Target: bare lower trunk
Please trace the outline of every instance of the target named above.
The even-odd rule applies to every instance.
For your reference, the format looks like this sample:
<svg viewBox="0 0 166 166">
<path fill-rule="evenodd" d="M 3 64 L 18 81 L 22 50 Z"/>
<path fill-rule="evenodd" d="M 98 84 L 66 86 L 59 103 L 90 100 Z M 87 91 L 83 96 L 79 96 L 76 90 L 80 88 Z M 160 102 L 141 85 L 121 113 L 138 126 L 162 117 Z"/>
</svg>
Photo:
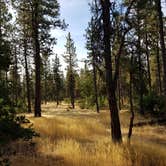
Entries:
<svg viewBox="0 0 166 166">
<path fill-rule="evenodd" d="M 114 89 L 113 91 L 114 87 L 111 87 L 112 91 L 111 89 L 111 94 L 109 94 L 109 106 L 110 110 L 111 122 L 111 133 L 113 142 L 122 142 L 122 137 L 120 125 L 119 115 L 116 99 L 115 93 Z"/>
<path fill-rule="evenodd" d="M 158 41 L 157 39 L 156 53 L 157 67 L 157 77 L 155 77 L 159 79 L 157 79 L 158 85 L 159 94 L 161 95 L 162 91 L 162 85 L 161 81 L 162 83 L 161 78 L 161 67 L 160 58 L 160 54 Z"/>
<path fill-rule="evenodd" d="M 110 43 L 110 37 L 111 32 L 110 31 L 111 27 L 110 22 L 110 5 L 111 5 L 109 0 L 104 0 L 106 1 L 101 0 L 102 10 L 103 14 L 102 12 L 104 33 L 104 58 L 105 62 L 106 78 L 106 85 L 108 101 L 109 105 L 111 121 L 111 133 L 113 142 L 121 142 L 122 140 L 121 130 L 120 125 L 119 115 L 116 98 L 115 93 L 115 88 L 116 90 L 115 83 L 113 80 L 112 70 L 112 66 L 111 52 Z"/>
<path fill-rule="evenodd" d="M 96 109 L 97 113 L 101 112 L 99 110 L 98 97 L 97 83 L 96 80 L 97 80 L 96 76 L 96 72 L 95 61 L 94 54 L 93 57 L 93 77 L 94 89 L 95 99 Z"/>
<path fill-rule="evenodd" d="M 46 106 L 47 102 L 47 80 L 46 82 L 47 79 L 46 72 L 44 72 L 44 101 Z M 46 61 L 45 64 L 45 69 L 47 66 L 46 65 Z"/>
<path fill-rule="evenodd" d="M 57 101 L 57 107 L 59 104 L 59 100 L 57 96 L 56 103 Z"/>
<path fill-rule="evenodd" d="M 120 80 L 121 74 L 119 70 L 119 78 L 117 82 L 118 94 L 118 102 L 119 110 L 121 110 L 121 84 Z"/>
<path fill-rule="evenodd" d="M 130 144 L 130 140 L 132 133 L 133 125 L 134 117 L 133 102 L 133 90 L 132 83 L 133 77 L 132 68 L 130 71 L 130 87 L 129 91 L 130 95 L 129 98 L 130 96 L 130 108 L 131 114 L 129 127 L 128 136 L 128 141 Z M 133 63 L 132 61 L 133 61 L 131 57 L 131 65 L 132 67 Z"/>
<path fill-rule="evenodd" d="M 74 97 L 71 97 L 71 103 L 73 110 L 75 107 Z"/>
<path fill-rule="evenodd" d="M 56 99 L 57 107 L 59 104 L 59 91 L 57 86 L 56 90 L 57 89 Z"/>
<path fill-rule="evenodd" d="M 140 109 L 139 107 L 140 110 L 139 110 L 142 115 L 144 114 L 143 101 L 143 78 L 142 63 L 142 57 L 141 53 L 142 55 L 141 48 L 141 44 L 140 29 L 140 15 L 139 8 L 137 8 L 137 18 L 138 16 L 137 21 L 137 25 L 138 23 L 137 28 L 137 32 L 138 36 L 137 47 L 138 53 L 137 51 L 138 56 L 139 70 L 139 80 L 140 78 L 139 87 L 139 105 Z"/>
<path fill-rule="evenodd" d="M 18 61 L 17 52 L 17 48 L 15 45 L 14 56 L 14 62 L 15 60 L 14 64 L 15 62 L 14 67 L 14 79 L 13 77 L 14 81 L 14 89 L 13 89 L 15 96 L 15 102 L 17 107 L 19 94 L 18 90 L 19 92 L 18 87 Z"/>
</svg>

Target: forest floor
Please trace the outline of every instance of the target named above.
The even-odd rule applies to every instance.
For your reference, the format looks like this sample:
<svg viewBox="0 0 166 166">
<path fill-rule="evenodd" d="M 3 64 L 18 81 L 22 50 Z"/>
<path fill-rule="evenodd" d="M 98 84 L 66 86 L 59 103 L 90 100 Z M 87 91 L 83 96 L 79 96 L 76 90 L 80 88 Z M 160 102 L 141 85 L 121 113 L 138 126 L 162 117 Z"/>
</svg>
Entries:
<svg viewBox="0 0 166 166">
<path fill-rule="evenodd" d="M 50 103 L 46 105 L 42 105 L 42 118 L 34 118 L 32 113 L 25 116 L 33 123 L 36 132 L 40 133 L 40 137 L 33 139 L 33 142 L 28 142 L 18 141 L 8 145 L 13 148 L 16 153 L 10 156 L 11 165 L 16 166 L 166 166 L 166 126 L 154 125 L 152 126 L 148 125 L 140 127 L 134 127 L 130 146 L 127 142 L 127 136 L 130 114 L 127 110 L 122 110 L 120 113 L 123 137 L 123 145 L 115 145 L 111 142 L 110 129 L 110 121 L 109 112 L 103 109 L 99 115 L 95 111 L 82 109 L 82 110 L 77 107 L 73 110 L 68 108 L 68 105 L 64 104 L 57 107 L 55 103 Z M 134 123 L 146 121 L 150 120 L 152 118 L 138 116 L 137 114 Z"/>
</svg>

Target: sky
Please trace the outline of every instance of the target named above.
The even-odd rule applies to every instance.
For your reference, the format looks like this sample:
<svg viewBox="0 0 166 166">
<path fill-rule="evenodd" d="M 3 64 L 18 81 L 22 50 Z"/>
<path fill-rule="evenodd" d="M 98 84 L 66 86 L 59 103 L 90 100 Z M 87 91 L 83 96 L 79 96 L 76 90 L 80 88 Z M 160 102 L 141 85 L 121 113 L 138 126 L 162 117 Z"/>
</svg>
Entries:
<svg viewBox="0 0 166 166">
<path fill-rule="evenodd" d="M 74 40 L 76 48 L 77 57 L 79 61 L 86 58 L 87 56 L 87 51 L 85 47 L 85 43 L 86 41 L 84 36 L 85 32 L 85 30 L 87 27 L 90 20 L 90 10 L 88 4 L 91 1 L 89 0 L 58 0 L 58 1 L 60 4 L 60 9 L 61 19 L 65 19 L 65 22 L 69 25 L 66 31 L 58 30 L 57 29 L 52 31 L 52 35 L 57 39 L 57 43 L 54 47 L 54 54 L 52 57 L 53 59 L 56 53 L 57 53 L 60 59 L 62 66 L 62 70 L 64 70 L 66 66 L 66 65 L 63 60 L 62 55 L 65 51 L 65 47 L 64 46 L 66 43 L 66 37 L 68 33 L 69 32 L 70 32 L 73 40 Z M 163 11 L 165 15 L 166 13 L 166 5 L 165 0 L 162 0 Z M 78 62 L 78 66 L 81 67 L 83 67 L 84 66 L 83 62 Z"/>
<path fill-rule="evenodd" d="M 91 15 L 90 17 L 90 12 L 88 4 L 91 1 L 89 0 L 60 0 L 58 1 L 60 4 L 60 9 L 61 19 L 65 19 L 65 22 L 69 25 L 66 31 L 58 30 L 57 29 L 52 31 L 52 35 L 56 38 L 57 38 L 57 43 L 54 47 L 54 54 L 57 53 L 60 59 L 62 66 L 63 70 L 64 69 L 66 65 L 65 64 L 63 61 L 62 55 L 65 51 L 65 47 L 64 46 L 66 43 L 66 37 L 69 31 L 71 34 L 71 36 L 75 43 L 76 48 L 77 58 L 79 61 L 86 58 L 87 56 L 87 51 L 85 47 L 85 43 L 86 41 L 84 36 L 85 32 L 86 27 L 87 28 Z M 82 62 L 78 62 L 79 67 L 83 67 L 83 63 Z"/>
</svg>

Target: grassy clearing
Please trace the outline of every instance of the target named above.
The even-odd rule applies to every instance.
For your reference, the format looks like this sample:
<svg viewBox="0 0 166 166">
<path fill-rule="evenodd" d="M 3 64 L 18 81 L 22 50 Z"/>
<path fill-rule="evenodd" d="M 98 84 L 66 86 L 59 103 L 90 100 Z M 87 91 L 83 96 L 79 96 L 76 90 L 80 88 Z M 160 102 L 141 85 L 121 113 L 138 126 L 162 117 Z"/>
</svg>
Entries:
<svg viewBox="0 0 166 166">
<path fill-rule="evenodd" d="M 77 109 L 69 112 L 59 109 L 55 109 L 52 117 L 45 115 L 45 117 L 34 119 L 36 118 L 30 118 L 33 123 L 35 128 L 41 135 L 40 137 L 33 140 L 35 144 L 30 143 L 16 142 L 11 145 L 16 152 L 15 155 L 10 156 L 11 161 L 14 166 L 77 166 L 147 166 L 166 166 L 166 153 L 165 146 L 166 137 L 165 127 L 159 126 L 148 126 L 134 129 L 132 140 L 132 144 L 129 146 L 125 140 L 125 136 L 128 130 L 128 124 L 129 114 L 125 111 L 121 113 L 121 120 L 123 127 L 124 142 L 123 145 L 113 145 L 110 138 L 109 121 L 109 114 L 104 111 L 99 115 L 93 112 L 89 112 Z M 142 117 L 137 117 L 136 121 L 143 120 Z M 49 110 L 55 107 L 48 105 Z"/>
</svg>

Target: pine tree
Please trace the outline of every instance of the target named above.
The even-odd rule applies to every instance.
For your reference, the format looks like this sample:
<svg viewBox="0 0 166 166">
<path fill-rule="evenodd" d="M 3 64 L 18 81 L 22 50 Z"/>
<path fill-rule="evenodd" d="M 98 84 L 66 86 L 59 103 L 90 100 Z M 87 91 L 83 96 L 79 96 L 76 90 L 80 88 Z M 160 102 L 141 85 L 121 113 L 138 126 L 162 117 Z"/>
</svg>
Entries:
<svg viewBox="0 0 166 166">
<path fill-rule="evenodd" d="M 53 65 L 52 69 L 53 75 L 53 91 L 54 95 L 52 95 L 56 97 L 54 97 L 54 101 L 55 99 L 58 107 L 59 104 L 60 96 L 60 92 L 61 92 L 63 88 L 61 74 L 60 67 L 61 67 L 59 59 L 56 53 L 55 59 L 53 61 Z"/>
<path fill-rule="evenodd" d="M 76 51 L 76 47 L 75 49 L 73 38 L 72 40 L 71 35 L 69 32 L 66 39 L 67 39 L 67 41 L 65 47 L 66 47 L 66 51 L 63 56 L 65 61 L 67 65 L 67 90 L 68 94 L 70 97 L 72 108 L 76 107 L 75 106 L 75 75 L 76 71 L 75 70 L 77 66 Z"/>
<path fill-rule="evenodd" d="M 27 103 L 27 109 L 28 113 L 30 113 L 32 112 L 31 107 L 31 95 L 30 78 L 30 69 L 31 65 L 28 63 L 31 61 L 30 58 L 31 53 L 33 49 L 32 48 L 32 43 L 31 45 L 32 37 L 31 35 L 32 31 L 31 24 L 28 23 L 31 21 L 31 16 L 30 18 L 31 13 L 30 11 L 30 7 L 26 1 L 24 0 L 21 3 L 21 8 L 19 8 L 18 13 L 17 19 L 16 19 L 19 26 L 18 30 L 20 39 L 19 41 L 20 47 L 23 53 L 23 59 L 24 63 L 23 67 L 25 68 L 26 91 Z"/>
<path fill-rule="evenodd" d="M 31 24 L 31 28 L 33 43 L 34 52 L 35 72 L 35 117 L 40 117 L 41 115 L 41 65 L 42 61 L 41 56 L 41 50 L 46 49 L 48 49 L 47 46 L 54 43 L 54 38 L 51 37 L 50 33 L 50 29 L 59 27 L 63 29 L 66 27 L 65 23 L 59 19 L 59 8 L 60 8 L 59 4 L 57 0 L 31 0 L 29 1 L 24 1 L 28 6 L 29 7 L 24 10 L 28 10 Z M 22 1 L 18 0 L 13 0 L 14 4 L 16 5 L 18 9 L 22 10 Z"/>
<path fill-rule="evenodd" d="M 11 26 L 10 21 L 12 18 L 12 17 L 8 10 L 7 4 L 4 0 L 0 0 L 0 79 L 4 78 L 9 68 L 10 62 L 10 57 L 11 53 L 10 42 L 9 38 Z M 4 73 L 5 71 L 5 75 Z"/>
<path fill-rule="evenodd" d="M 101 19 L 101 12 L 99 9 L 100 6 L 98 1 L 96 0 L 90 4 L 90 7 L 92 16 L 91 20 L 88 25 L 88 27 L 86 30 L 86 48 L 87 48 L 89 52 L 87 53 L 89 54 L 88 58 L 93 68 L 93 80 L 95 99 L 96 107 L 96 111 L 99 113 L 98 93 L 97 82 L 97 71 L 98 71 L 103 74 L 103 72 L 101 69 L 102 64 L 103 60 L 102 55 L 103 48 L 102 37 L 102 29 L 101 24 L 102 26 Z"/>
<path fill-rule="evenodd" d="M 132 6 L 135 1 L 130 1 L 129 5 L 125 12 L 122 16 L 123 20 L 117 18 L 119 18 L 119 13 L 117 9 L 114 7 L 116 7 L 115 3 L 110 3 L 110 1 L 108 0 L 102 1 L 104 0 L 100 0 L 100 2 L 102 10 L 103 30 L 103 37 L 104 53 L 103 58 L 104 56 L 105 66 L 105 74 L 106 84 L 107 94 L 110 112 L 111 122 L 111 128 L 112 140 L 115 142 L 121 142 L 122 140 L 121 129 L 119 117 L 118 108 L 116 99 L 116 95 L 117 81 L 119 77 L 120 62 L 122 53 L 125 45 L 126 34 L 130 31 L 131 28 L 130 23 L 128 19 L 130 12 Z M 115 64 L 113 67 L 113 54 L 115 57 Z M 119 41 L 118 45 L 116 45 L 117 41 Z"/>
</svg>

